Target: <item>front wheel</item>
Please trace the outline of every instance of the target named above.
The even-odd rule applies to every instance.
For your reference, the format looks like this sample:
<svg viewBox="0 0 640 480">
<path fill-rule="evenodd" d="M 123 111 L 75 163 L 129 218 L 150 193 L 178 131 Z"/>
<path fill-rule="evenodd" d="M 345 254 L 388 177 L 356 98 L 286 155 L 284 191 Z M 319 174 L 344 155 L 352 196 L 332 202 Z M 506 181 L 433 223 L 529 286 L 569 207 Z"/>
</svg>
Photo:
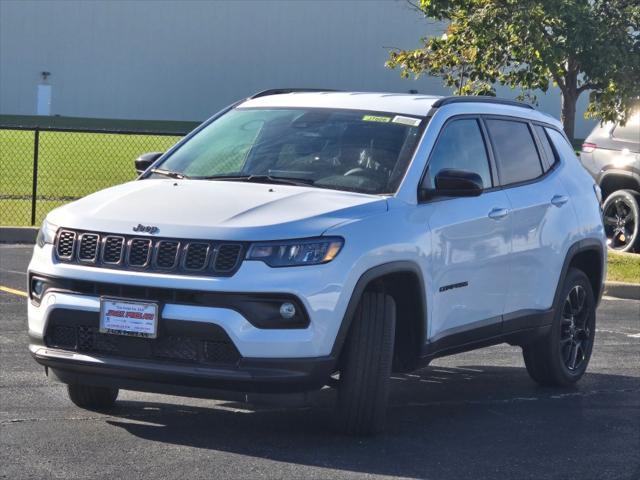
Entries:
<svg viewBox="0 0 640 480">
<path fill-rule="evenodd" d="M 394 298 L 382 292 L 365 292 L 357 308 L 345 347 L 338 388 L 338 401 L 335 422 L 337 428 L 344 433 L 356 435 L 369 435 L 383 430 L 389 391 L 389 380 L 392 362 L 395 330 L 396 309 Z"/>
<path fill-rule="evenodd" d="M 590 359 L 594 343 L 596 314 L 595 313 L 596 303 L 590 282 L 584 272 L 572 267 L 567 273 L 560 297 L 559 304 L 555 306 L 554 320 L 550 330 L 546 335 L 523 347 L 523 355 L 527 370 L 533 380 L 542 385 L 553 386 L 566 386 L 576 383 L 584 374 Z"/>
</svg>

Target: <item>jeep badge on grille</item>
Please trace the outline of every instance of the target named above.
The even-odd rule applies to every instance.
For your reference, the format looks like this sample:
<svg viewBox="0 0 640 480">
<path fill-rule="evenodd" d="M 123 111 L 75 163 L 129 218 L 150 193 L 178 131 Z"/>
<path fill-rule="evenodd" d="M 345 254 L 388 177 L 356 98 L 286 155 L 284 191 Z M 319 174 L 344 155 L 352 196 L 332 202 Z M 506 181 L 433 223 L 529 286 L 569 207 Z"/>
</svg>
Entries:
<svg viewBox="0 0 640 480">
<path fill-rule="evenodd" d="M 155 226 L 147 226 L 140 224 L 136 225 L 138 226 L 133 227 L 133 231 L 136 232 L 146 232 L 144 233 L 154 234 L 158 232 L 159 228 Z"/>
</svg>

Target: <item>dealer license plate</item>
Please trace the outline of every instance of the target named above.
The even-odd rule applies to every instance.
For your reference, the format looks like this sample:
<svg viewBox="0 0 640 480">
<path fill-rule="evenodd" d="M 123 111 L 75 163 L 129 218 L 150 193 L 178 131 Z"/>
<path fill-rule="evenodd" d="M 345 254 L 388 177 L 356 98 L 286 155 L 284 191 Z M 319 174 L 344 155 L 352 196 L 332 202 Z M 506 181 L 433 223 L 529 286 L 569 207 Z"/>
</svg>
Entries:
<svg viewBox="0 0 640 480">
<path fill-rule="evenodd" d="M 156 338 L 157 334 L 158 316 L 158 305 L 155 303 L 149 303 L 108 298 L 100 298 L 101 307 L 100 312 L 100 332 L 103 333 L 151 338 Z"/>
</svg>

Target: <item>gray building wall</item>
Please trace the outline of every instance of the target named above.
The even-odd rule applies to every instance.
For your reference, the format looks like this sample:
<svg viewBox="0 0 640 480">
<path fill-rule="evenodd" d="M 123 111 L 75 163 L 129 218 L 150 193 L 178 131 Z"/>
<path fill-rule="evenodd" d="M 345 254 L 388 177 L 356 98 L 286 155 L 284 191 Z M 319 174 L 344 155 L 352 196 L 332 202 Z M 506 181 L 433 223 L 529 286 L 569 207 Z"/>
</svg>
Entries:
<svg viewBox="0 0 640 480">
<path fill-rule="evenodd" d="M 423 93 L 447 94 L 439 79 L 402 80 L 397 71 L 389 71 L 384 65 L 389 47 L 409 48 L 419 46 L 419 37 L 440 32 L 441 26 L 424 20 L 403 0 L 382 0 L 308 1 L 302 0 L 190 1 L 73 1 L 0 0 L 0 113 L 32 115 L 36 113 L 36 92 L 42 70 L 52 72 L 48 81 L 52 86 L 52 114 L 83 117 L 173 120 L 202 120 L 225 105 L 258 90 L 286 86 L 320 87 L 350 90 L 405 91 L 415 89 Z M 555 90 L 540 98 L 540 109 L 559 116 L 559 95 Z M 576 136 L 585 136 L 593 125 L 578 116 Z M 506 90 L 501 95 L 512 97 L 516 94 Z"/>
</svg>

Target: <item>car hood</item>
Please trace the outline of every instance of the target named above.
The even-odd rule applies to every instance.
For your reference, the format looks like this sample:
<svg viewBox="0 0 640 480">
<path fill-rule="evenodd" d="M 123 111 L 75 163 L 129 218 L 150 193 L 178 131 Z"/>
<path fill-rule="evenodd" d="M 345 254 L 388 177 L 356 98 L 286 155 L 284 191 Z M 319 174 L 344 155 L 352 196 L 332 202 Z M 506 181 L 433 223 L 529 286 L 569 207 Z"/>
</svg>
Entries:
<svg viewBox="0 0 640 480">
<path fill-rule="evenodd" d="M 300 238 L 319 235 L 336 224 L 387 211 L 387 203 L 384 197 L 308 187 L 224 181 L 152 179 L 131 182 L 103 190 L 55 210 L 47 217 L 51 223 L 69 228 L 134 235 L 133 227 L 140 224 L 159 228 L 155 236 L 187 238 L 249 240 Z"/>
</svg>

